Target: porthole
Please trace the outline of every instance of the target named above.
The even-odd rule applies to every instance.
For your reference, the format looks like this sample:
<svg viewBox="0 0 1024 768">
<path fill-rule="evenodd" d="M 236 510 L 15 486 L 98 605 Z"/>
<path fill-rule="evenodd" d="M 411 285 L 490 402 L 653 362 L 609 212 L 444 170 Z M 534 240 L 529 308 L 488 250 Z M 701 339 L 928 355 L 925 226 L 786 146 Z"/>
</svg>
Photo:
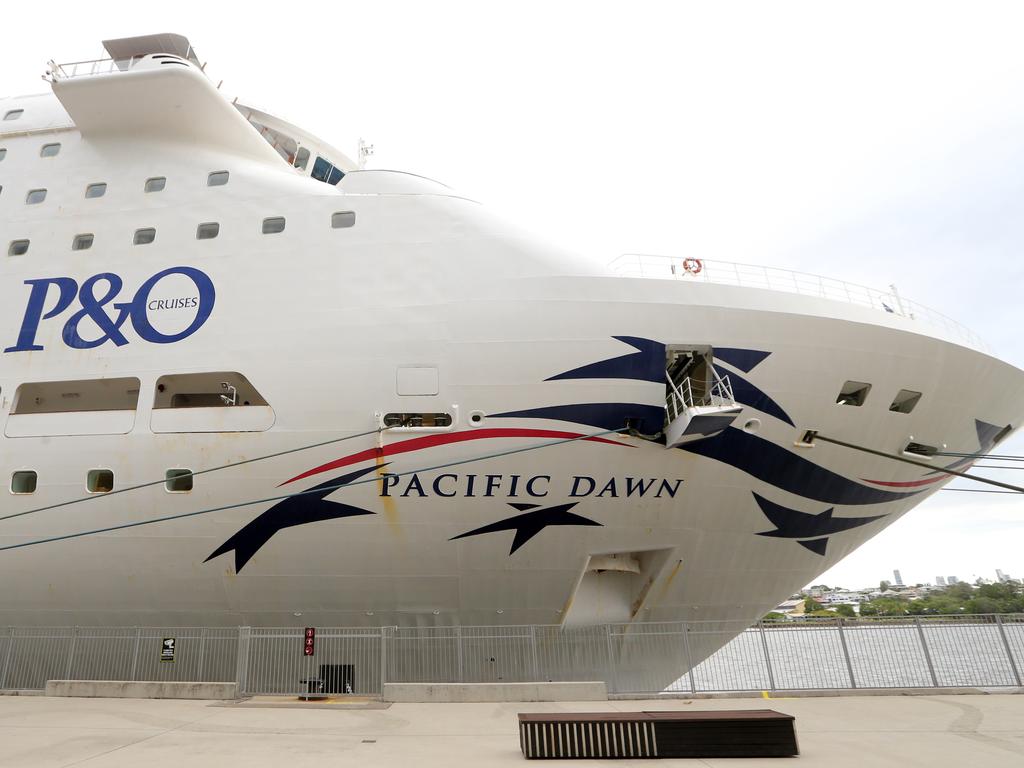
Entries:
<svg viewBox="0 0 1024 768">
<path fill-rule="evenodd" d="M 207 185 L 212 187 L 215 186 L 222 186 L 227 184 L 229 180 L 229 171 L 217 171 L 209 173 L 208 178 Z"/>
<path fill-rule="evenodd" d="M 16 494 L 31 494 L 35 492 L 37 487 L 37 472 L 30 470 L 20 470 L 12 473 L 10 488 L 11 493 Z"/>
<path fill-rule="evenodd" d="M 165 474 L 165 488 L 168 492 L 177 493 L 184 493 L 193 490 L 193 474 L 191 470 L 187 469 L 168 469 Z"/>
<path fill-rule="evenodd" d="M 196 235 L 196 239 L 201 240 L 213 239 L 217 237 L 219 233 L 219 223 L 215 222 L 209 222 L 198 225 Z"/>
<path fill-rule="evenodd" d="M 23 109 L 13 109 L 6 112 L 3 119 L 7 121 L 19 119 L 23 115 L 24 111 Z"/>
<path fill-rule="evenodd" d="M 15 240 L 10 242 L 8 252 L 8 256 L 21 256 L 28 252 L 30 240 L 25 239 L 20 240 Z"/>
<path fill-rule="evenodd" d="M 166 185 L 166 177 L 152 177 L 147 179 L 144 186 L 144 191 L 147 193 L 159 192 L 164 190 Z"/>
<path fill-rule="evenodd" d="M 47 191 L 46 189 L 33 189 L 28 192 L 26 196 L 26 204 L 31 205 L 42 203 L 46 199 Z"/>
<path fill-rule="evenodd" d="M 83 233 L 75 236 L 72 243 L 72 250 L 77 251 L 90 249 L 92 247 L 94 240 L 94 235 L 90 233 Z"/>
<path fill-rule="evenodd" d="M 265 218 L 262 223 L 262 234 L 276 234 L 284 231 L 286 222 L 285 217 L 271 217 L 269 218 Z"/>
<path fill-rule="evenodd" d="M 113 471 L 108 469 L 94 469 L 87 472 L 87 491 L 90 493 L 106 493 L 111 492 L 114 488 L 114 478 Z"/>
<path fill-rule="evenodd" d="M 485 418 L 485 414 L 481 411 L 472 411 L 469 416 L 469 421 L 472 426 L 479 426 L 483 424 Z"/>
<path fill-rule="evenodd" d="M 743 428 L 744 431 L 751 434 L 756 433 L 759 429 L 761 425 L 761 421 L 756 418 L 751 418 L 744 423 Z"/>
<path fill-rule="evenodd" d="M 135 231 L 133 242 L 134 245 L 139 245 L 150 244 L 155 241 L 156 233 L 155 228 L 144 228 Z"/>
<path fill-rule="evenodd" d="M 342 212 L 337 212 L 332 215 L 331 224 L 333 228 L 337 229 L 342 228 L 349 228 L 355 225 L 355 213 L 351 211 L 344 211 Z"/>
<path fill-rule="evenodd" d="M 59 154 L 61 147 L 61 143 L 50 143 L 42 145 L 40 152 L 40 157 L 46 158 L 55 156 Z"/>
<path fill-rule="evenodd" d="M 107 188 L 107 183 L 92 183 L 87 186 L 85 192 L 85 198 L 89 199 L 94 198 L 99 198 L 105 195 Z"/>
</svg>

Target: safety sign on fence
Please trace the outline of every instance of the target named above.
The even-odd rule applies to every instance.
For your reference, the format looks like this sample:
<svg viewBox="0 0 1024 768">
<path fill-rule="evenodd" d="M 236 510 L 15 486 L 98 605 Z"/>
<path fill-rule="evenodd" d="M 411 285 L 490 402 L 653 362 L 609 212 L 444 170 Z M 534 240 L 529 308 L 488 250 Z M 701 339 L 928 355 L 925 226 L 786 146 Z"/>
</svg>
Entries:
<svg viewBox="0 0 1024 768">
<path fill-rule="evenodd" d="M 304 656 L 313 656 L 315 651 L 315 627 L 306 627 L 304 635 Z"/>
<path fill-rule="evenodd" d="M 169 662 L 173 663 L 175 660 L 176 638 L 172 637 L 164 637 L 162 643 L 160 658 L 160 662 Z"/>
</svg>

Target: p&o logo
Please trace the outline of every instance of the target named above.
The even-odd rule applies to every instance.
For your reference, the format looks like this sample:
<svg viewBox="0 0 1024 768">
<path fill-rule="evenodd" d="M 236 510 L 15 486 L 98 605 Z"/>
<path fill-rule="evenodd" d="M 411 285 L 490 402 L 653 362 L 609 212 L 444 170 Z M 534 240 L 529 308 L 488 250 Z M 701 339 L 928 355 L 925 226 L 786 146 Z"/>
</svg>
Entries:
<svg viewBox="0 0 1024 768">
<path fill-rule="evenodd" d="M 80 285 L 70 276 L 24 280 L 31 289 L 16 344 L 5 348 L 4 352 L 36 351 L 45 348 L 35 340 L 41 322 L 55 318 L 69 311 L 77 298 L 78 309 L 71 312 L 64 323 L 61 336 L 67 346 L 79 349 L 95 348 L 109 342 L 122 347 L 130 342 L 122 330 L 127 321 L 142 340 L 160 344 L 172 343 L 188 337 L 202 327 L 212 312 L 215 301 L 215 288 L 209 276 L 194 267 L 179 266 L 166 269 L 152 276 L 141 284 L 130 301 L 115 302 L 123 287 L 122 278 L 113 272 L 104 272 L 88 278 Z M 55 292 L 55 302 L 50 296 Z"/>
</svg>

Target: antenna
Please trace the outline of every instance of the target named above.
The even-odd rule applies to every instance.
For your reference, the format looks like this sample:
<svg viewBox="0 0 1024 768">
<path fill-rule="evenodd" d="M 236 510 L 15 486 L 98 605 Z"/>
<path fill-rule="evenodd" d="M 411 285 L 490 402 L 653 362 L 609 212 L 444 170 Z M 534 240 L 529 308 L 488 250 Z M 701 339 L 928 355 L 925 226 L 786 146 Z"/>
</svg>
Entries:
<svg viewBox="0 0 1024 768">
<path fill-rule="evenodd" d="M 358 167 L 361 169 L 365 168 L 368 158 L 374 154 L 374 145 L 368 144 L 360 137 L 358 145 Z"/>
</svg>

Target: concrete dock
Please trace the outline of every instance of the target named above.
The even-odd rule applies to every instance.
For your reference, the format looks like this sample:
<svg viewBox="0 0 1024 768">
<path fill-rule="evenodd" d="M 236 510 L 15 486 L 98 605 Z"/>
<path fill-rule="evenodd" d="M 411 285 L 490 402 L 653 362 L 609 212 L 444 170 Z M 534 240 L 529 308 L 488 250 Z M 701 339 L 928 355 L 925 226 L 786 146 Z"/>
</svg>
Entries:
<svg viewBox="0 0 1024 768">
<path fill-rule="evenodd" d="M 810 768 L 937 768 L 941 767 L 1020 768 L 1024 763 L 1024 695 L 851 696 L 778 699 L 643 700 L 595 702 L 434 704 L 327 703 L 301 705 L 293 700 L 262 699 L 237 704 L 202 701 L 50 698 L 42 696 L 0 696 L 0 766 L 15 768 L 136 768 L 245 766 L 251 768 L 287 765 L 423 768 L 458 766 L 525 766 L 517 736 L 516 713 L 531 711 L 626 711 L 688 709 L 774 709 L 794 715 L 801 754 L 794 764 Z M 675 764 L 779 768 L 784 759 L 616 760 L 615 766 Z M 572 766 L 611 765 L 610 761 L 576 760 Z"/>
</svg>

